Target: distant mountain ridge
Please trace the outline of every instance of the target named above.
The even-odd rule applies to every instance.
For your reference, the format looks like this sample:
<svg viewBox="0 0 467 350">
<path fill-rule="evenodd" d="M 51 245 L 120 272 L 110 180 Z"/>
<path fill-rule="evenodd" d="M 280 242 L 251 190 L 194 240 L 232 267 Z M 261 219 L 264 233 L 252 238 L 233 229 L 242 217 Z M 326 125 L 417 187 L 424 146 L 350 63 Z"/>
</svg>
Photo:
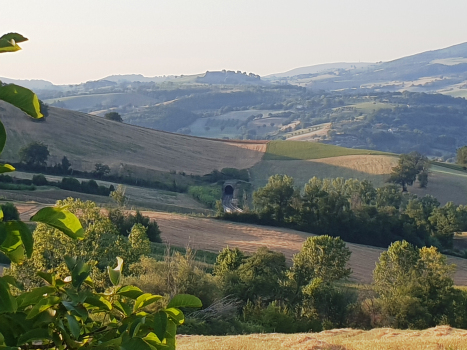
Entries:
<svg viewBox="0 0 467 350">
<path fill-rule="evenodd" d="M 281 78 L 295 76 L 305 74 L 315 74 L 321 72 L 333 70 L 338 69 L 347 69 L 364 68 L 375 63 L 360 62 L 356 63 L 338 62 L 339 63 L 331 63 L 321 64 L 303 67 L 297 68 L 281 73 L 277 73 L 264 76 L 265 79 Z"/>
<path fill-rule="evenodd" d="M 52 90 L 67 91 L 75 89 L 81 92 L 101 86 L 111 86 L 115 84 L 136 82 L 145 83 L 151 82 L 158 83 L 170 82 L 185 84 L 201 84 L 264 85 L 272 82 L 285 83 L 303 86 L 316 90 L 360 90 L 391 91 L 438 92 L 462 97 L 467 96 L 467 42 L 445 48 L 423 52 L 386 62 L 373 63 L 363 62 L 345 62 L 329 63 L 297 68 L 285 72 L 268 75 L 262 78 L 253 73 L 247 74 L 245 72 L 224 70 L 220 71 L 208 71 L 204 73 L 191 75 L 176 75 L 146 77 L 140 74 L 111 75 L 98 80 L 72 85 L 56 85 L 46 80 L 22 80 L 6 78 L 0 78 L 5 83 L 15 83 L 36 90 Z"/>
</svg>

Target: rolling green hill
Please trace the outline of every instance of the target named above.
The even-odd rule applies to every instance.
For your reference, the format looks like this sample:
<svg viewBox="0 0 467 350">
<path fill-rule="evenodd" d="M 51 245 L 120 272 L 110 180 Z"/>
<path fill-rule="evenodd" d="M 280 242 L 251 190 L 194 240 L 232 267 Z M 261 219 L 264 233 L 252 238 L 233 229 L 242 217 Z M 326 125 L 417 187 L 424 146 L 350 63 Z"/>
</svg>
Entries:
<svg viewBox="0 0 467 350">
<path fill-rule="evenodd" d="M 75 170 L 93 171 L 95 163 L 103 163 L 109 165 L 113 173 L 138 178 L 153 180 L 162 173 L 171 181 L 169 175 L 176 173 L 203 175 L 225 168 L 249 169 L 254 189 L 265 185 L 269 176 L 279 173 L 293 176 L 299 188 L 312 177 L 336 177 L 368 179 L 378 186 L 384 185 L 385 180 L 396 160 L 393 154 L 375 151 L 345 148 L 327 144 L 295 141 L 240 141 L 208 139 L 164 132 L 111 121 L 92 115 L 51 107 L 47 118 L 42 122 L 33 121 L 17 109 L 4 103 L 0 103 L 0 119 L 5 125 L 8 135 L 7 143 L 3 154 L 4 160 L 17 161 L 19 149 L 32 141 L 41 141 L 49 146 L 50 153 L 49 164 L 59 163 L 63 156 L 67 156 Z M 459 204 L 467 203 L 467 174 L 460 169 L 451 169 L 434 165 L 427 189 L 421 189 L 414 185 L 410 190 L 418 195 L 432 194 L 442 202 L 453 201 Z"/>
</svg>

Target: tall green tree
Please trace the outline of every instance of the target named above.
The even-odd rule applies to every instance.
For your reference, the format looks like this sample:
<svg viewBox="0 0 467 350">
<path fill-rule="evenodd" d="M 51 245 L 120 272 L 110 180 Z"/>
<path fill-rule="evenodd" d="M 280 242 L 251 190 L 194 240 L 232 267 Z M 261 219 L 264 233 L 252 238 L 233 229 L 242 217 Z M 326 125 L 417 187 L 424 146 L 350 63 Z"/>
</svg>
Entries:
<svg viewBox="0 0 467 350">
<path fill-rule="evenodd" d="M 402 328 L 425 328 L 439 324 L 442 320 L 454 322 L 453 318 L 456 300 L 456 292 L 453 287 L 453 278 L 454 266 L 447 264 L 446 257 L 439 253 L 435 247 L 428 248 L 424 247 L 419 249 L 405 241 L 398 241 L 391 244 L 387 251 L 382 253 L 373 273 L 374 289 L 378 294 L 378 300 L 383 308 L 383 313 L 393 327 Z"/>
<path fill-rule="evenodd" d="M 457 157 L 457 164 L 463 165 L 467 165 L 467 146 L 463 146 L 463 147 L 458 148 L 456 153 Z"/>
<path fill-rule="evenodd" d="M 308 238 L 303 245 L 301 250 L 293 258 L 293 265 L 290 271 L 289 278 L 294 281 L 297 291 L 309 284 L 315 279 L 320 279 L 328 283 L 334 282 L 347 277 L 351 274 L 351 269 L 346 267 L 351 254 L 344 241 L 338 237 L 334 237 L 323 235 Z"/>
<path fill-rule="evenodd" d="M 29 166 L 47 166 L 47 160 L 50 154 L 47 146 L 41 142 L 37 142 L 32 142 L 20 149 L 19 154 L 20 160 L 25 163 Z"/>
<path fill-rule="evenodd" d="M 407 191 L 407 185 L 412 185 L 416 179 L 418 174 L 423 173 L 423 181 L 426 182 L 428 181 L 428 177 L 427 173 L 429 165 L 427 157 L 422 155 L 417 152 L 412 152 L 408 154 L 404 154 L 400 155 L 398 165 L 392 168 L 392 172 L 389 177 L 388 182 L 396 183 L 402 186 L 402 191 L 405 192 Z"/>
<path fill-rule="evenodd" d="M 293 202 L 295 193 L 294 182 L 293 178 L 286 175 L 274 175 L 270 177 L 266 186 L 259 189 L 253 193 L 253 202 L 260 214 L 263 217 L 277 221 L 279 224 L 283 223 L 293 215 L 294 211 Z"/>
</svg>

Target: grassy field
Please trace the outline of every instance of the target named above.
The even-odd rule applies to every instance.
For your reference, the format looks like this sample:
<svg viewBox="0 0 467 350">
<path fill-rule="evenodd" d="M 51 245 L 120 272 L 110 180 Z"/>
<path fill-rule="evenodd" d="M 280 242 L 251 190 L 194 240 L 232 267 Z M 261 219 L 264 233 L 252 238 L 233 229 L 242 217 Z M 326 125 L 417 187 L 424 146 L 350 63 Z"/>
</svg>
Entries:
<svg viewBox="0 0 467 350">
<path fill-rule="evenodd" d="M 51 104 L 58 102 L 62 102 L 68 108 L 74 110 L 81 110 L 95 107 L 97 105 L 102 105 L 102 107 L 122 106 L 130 103 L 135 106 L 142 106 L 156 103 L 157 101 L 150 97 L 133 93 L 109 93 L 105 94 L 101 94 L 79 95 L 45 100 L 44 103 Z"/>
<path fill-rule="evenodd" d="M 238 336 L 188 336 L 178 335 L 177 340 L 177 350 L 261 350 L 265 349 L 272 350 L 281 350 L 285 349 L 294 350 L 422 350 L 462 350 L 467 349 L 467 331 L 446 326 L 439 326 L 421 331 L 403 330 L 397 330 L 388 328 L 376 329 L 367 331 L 352 329 L 337 329 L 329 330 L 318 333 L 288 334 L 257 334 Z"/>
<path fill-rule="evenodd" d="M 7 130 L 8 139 L 2 157 L 11 161 L 17 161 L 20 148 L 33 141 L 41 140 L 48 145 L 50 153 L 49 164 L 59 163 L 64 155 L 68 157 L 74 169 L 92 171 L 96 162 L 108 164 L 114 172 L 133 172 L 136 168 L 143 176 L 146 171 L 183 171 L 187 174 L 205 175 L 215 169 L 230 167 L 241 169 L 250 167 L 261 160 L 263 153 L 255 150 L 233 146 L 223 141 L 204 139 L 158 131 L 111 121 L 98 117 L 76 112 L 55 108 L 49 108 L 49 115 L 44 122 L 35 122 L 17 109 L 0 101 L 0 118 Z"/>
<path fill-rule="evenodd" d="M 421 189 L 416 185 L 409 187 L 409 191 L 414 193 L 419 196 L 423 196 L 426 194 L 430 194 L 435 197 L 443 204 L 449 201 L 452 201 L 457 204 L 467 204 L 467 173 L 449 168 L 433 165 L 430 169 L 430 173 L 428 181 L 428 187 L 425 189 Z"/>
<path fill-rule="evenodd" d="M 281 124 L 287 118 L 271 117 L 267 117 L 270 112 L 274 113 L 274 111 L 268 110 L 247 110 L 243 111 L 233 111 L 222 115 L 209 118 L 200 118 L 188 126 L 191 131 L 191 135 L 202 137 L 212 137 L 219 138 L 226 137 L 233 138 L 241 133 L 236 126 L 230 127 L 226 127 L 222 130 L 218 127 L 211 127 L 207 131 L 205 127 L 208 119 L 212 119 L 218 121 L 233 119 L 239 121 L 239 123 L 244 122 L 249 116 L 254 115 L 263 114 L 263 118 L 252 121 L 247 125 L 249 129 L 255 128 L 257 131 L 257 135 L 264 135 L 268 133 L 277 131 Z M 271 122 L 275 124 L 274 127 L 270 126 Z M 266 128 L 261 126 L 266 123 Z"/>
<path fill-rule="evenodd" d="M 304 160 L 324 158 L 349 155 L 393 155 L 388 153 L 368 150 L 344 148 L 337 146 L 320 143 L 316 143 L 296 141 L 271 141 L 268 146 L 263 158 L 265 160 L 285 160 L 300 159 Z"/>
<path fill-rule="evenodd" d="M 171 245 L 181 247 L 189 246 L 196 250 L 202 250 L 217 253 L 225 247 L 237 247 L 246 252 L 253 253 L 260 247 L 265 246 L 274 251 L 283 252 L 290 264 L 292 256 L 300 250 L 303 243 L 311 235 L 306 233 L 289 229 L 230 222 L 206 218 L 169 213 L 144 211 L 143 214 L 156 220 L 161 230 L 163 241 Z M 349 264 L 353 271 L 350 281 L 354 283 L 365 284 L 372 283 L 372 272 L 378 259 L 384 249 L 359 244 L 347 243 L 352 253 Z M 448 261 L 457 265 L 457 269 L 454 278 L 456 285 L 467 286 L 467 259 L 449 257 Z"/>
<path fill-rule="evenodd" d="M 359 111 L 368 113 L 373 111 L 374 110 L 379 111 L 377 110 L 384 109 L 392 108 L 396 105 L 393 104 L 377 102 L 363 102 L 347 106 L 348 107 L 353 107 L 357 110 Z"/>
</svg>

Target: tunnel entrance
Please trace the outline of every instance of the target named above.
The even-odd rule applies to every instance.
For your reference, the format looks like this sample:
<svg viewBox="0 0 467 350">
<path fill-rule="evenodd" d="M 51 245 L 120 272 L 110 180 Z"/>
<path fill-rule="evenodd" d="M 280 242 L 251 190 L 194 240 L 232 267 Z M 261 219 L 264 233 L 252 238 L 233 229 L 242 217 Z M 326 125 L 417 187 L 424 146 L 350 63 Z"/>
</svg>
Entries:
<svg viewBox="0 0 467 350">
<path fill-rule="evenodd" d="M 224 190 L 224 194 L 228 196 L 232 196 L 234 192 L 234 190 L 232 186 L 230 185 L 226 185 L 228 186 L 225 186 Z"/>
</svg>

